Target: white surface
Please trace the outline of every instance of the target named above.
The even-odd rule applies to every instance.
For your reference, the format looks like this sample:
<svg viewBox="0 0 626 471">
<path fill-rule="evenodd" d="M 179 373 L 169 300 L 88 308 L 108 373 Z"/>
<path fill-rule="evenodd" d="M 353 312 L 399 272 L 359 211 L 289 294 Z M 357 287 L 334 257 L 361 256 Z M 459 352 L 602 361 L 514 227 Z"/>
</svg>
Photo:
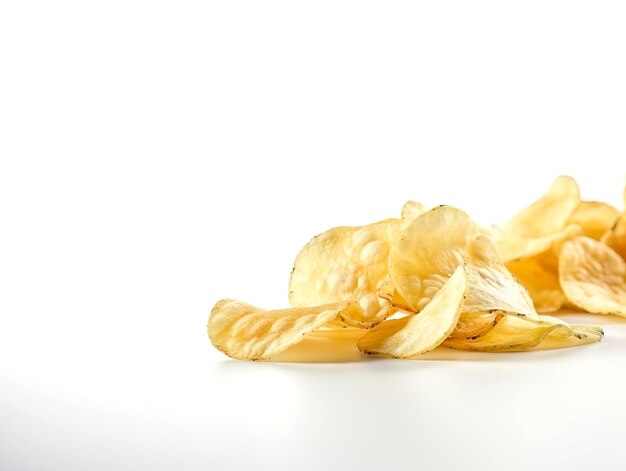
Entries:
<svg viewBox="0 0 626 471">
<path fill-rule="evenodd" d="M 382 3 L 333 1 L 304 4 L 289 2 L 106 2 L 2 2 L 0 17 L 0 470 L 246 469 L 433 469 L 624 468 L 626 322 L 593 317 L 607 328 L 603 343 L 579 349 L 500 355 L 459 355 L 439 361 L 369 361 L 328 364 L 249 364 L 229 360 L 212 349 L 204 331 L 209 309 L 221 297 L 237 297 L 266 308 L 286 306 L 287 278 L 296 253 L 310 237 L 334 225 L 365 223 L 396 214 L 405 199 L 460 206 L 482 223 L 502 221 L 543 192 L 553 177 L 564 172 L 578 178 L 585 197 L 620 204 L 625 177 L 626 75 L 626 15 L 622 2 L 482 2 Z"/>
</svg>

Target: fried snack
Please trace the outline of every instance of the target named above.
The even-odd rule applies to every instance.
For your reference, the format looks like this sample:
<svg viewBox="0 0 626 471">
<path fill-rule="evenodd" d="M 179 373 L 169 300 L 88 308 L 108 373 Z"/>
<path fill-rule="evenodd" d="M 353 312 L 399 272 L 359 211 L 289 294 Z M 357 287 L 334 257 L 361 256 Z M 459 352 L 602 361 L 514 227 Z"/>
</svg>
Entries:
<svg viewBox="0 0 626 471">
<path fill-rule="evenodd" d="M 505 316 L 498 322 L 496 326 L 485 334 L 475 339 L 457 339 L 449 338 L 443 343 L 444 347 L 460 350 L 483 352 L 506 352 L 525 351 L 533 349 L 554 332 L 560 332 L 560 324 L 547 322 L 539 324 L 512 316 Z M 562 339 L 561 346 L 577 346 L 597 342 L 603 337 L 602 329 L 591 326 L 572 326 L 571 335 L 566 335 L 562 332 L 554 336 L 554 342 L 558 345 L 558 341 Z"/>
<path fill-rule="evenodd" d="M 413 358 L 433 349 L 442 343 L 452 332 L 458 322 L 468 284 L 465 271 L 461 265 L 452 275 L 424 309 L 418 315 L 411 315 L 398 319 L 387 320 L 370 330 L 358 340 L 357 346 L 364 354 L 395 358 Z"/>
<path fill-rule="evenodd" d="M 619 211 L 607 203 L 592 201 L 582 201 L 576 208 L 570 216 L 568 220 L 568 224 L 573 224 L 581 228 L 585 236 L 598 240 L 600 240 L 603 236 L 615 223 L 619 215 Z"/>
<path fill-rule="evenodd" d="M 587 237 L 578 237 L 565 243 L 561 250 L 559 258 L 559 276 L 561 285 L 566 296 L 573 304 L 589 312 L 599 314 L 611 314 L 626 317 L 626 263 L 613 249 L 602 243 Z"/>
<path fill-rule="evenodd" d="M 431 210 L 414 220 L 404 229 L 389 255 L 389 269 L 394 284 L 400 295 L 414 312 L 419 312 L 426 306 L 459 265 L 465 265 L 468 281 L 468 288 L 462 312 L 482 312 L 499 311 L 535 319 L 538 315 L 527 292 L 514 278 L 501 261 L 492 242 L 464 212 L 455 208 L 443 206 Z"/>
<path fill-rule="evenodd" d="M 336 317 L 348 315 L 353 311 L 357 312 L 361 309 L 354 302 L 330 304 L 308 308 L 296 308 L 277 310 L 263 310 L 246 303 L 232 299 L 223 299 L 214 306 L 209 317 L 208 330 L 209 337 L 214 346 L 230 357 L 242 360 L 265 360 L 287 349 L 301 340 L 305 335 L 318 329 Z"/>
<path fill-rule="evenodd" d="M 331 229 L 313 238 L 301 251 L 295 261 L 289 284 L 289 300 L 292 307 L 308 307 L 331 303 L 356 300 L 361 307 L 361 311 L 352 311 L 343 318 L 347 324 L 355 327 L 368 328 L 380 322 L 393 313 L 391 302 L 377 294 L 388 277 L 388 256 L 391 245 L 398 235 L 403 221 L 399 219 L 388 219 L 370 225 L 353 227 L 344 226 Z"/>
<path fill-rule="evenodd" d="M 569 224 L 557 232 L 549 235 L 531 238 L 521 237 L 504 231 L 500 229 L 492 229 L 487 233 L 492 239 L 500 257 L 505 263 L 517 261 L 538 255 L 550 250 L 555 246 L 572 237 L 585 234 L 583 229 L 576 224 Z"/>
<path fill-rule="evenodd" d="M 626 260 L 626 213 L 623 213 L 617 220 L 609 231 L 605 235 L 602 240 L 625 260 Z"/>
<path fill-rule="evenodd" d="M 208 332 L 212 344 L 227 355 L 240 360 L 268 360 L 306 338 L 292 353 L 292 357 L 313 361 L 339 361 L 337 355 L 329 355 L 337 342 L 342 343 L 343 358 L 353 358 L 357 353 L 392 358 L 416 358 L 439 346 L 460 350 L 487 352 L 509 352 L 578 346 L 600 341 L 603 336 L 602 328 L 594 325 L 568 323 L 558 318 L 538 313 L 556 313 L 563 307 L 573 307 L 593 313 L 626 316 L 626 214 L 603 202 L 581 201 L 577 184 L 571 177 L 560 176 L 556 179 L 545 194 L 501 227 L 481 228 L 464 211 L 443 205 L 427 211 L 421 203 L 407 201 L 402 208 L 400 218 L 387 219 L 370 225 L 335 227 L 313 238 L 296 257 L 289 284 L 290 309 L 263 310 L 237 300 L 225 299 L 217 303 L 209 315 Z"/>
<path fill-rule="evenodd" d="M 506 266 L 515 277 L 529 293 L 534 303 L 535 309 L 541 313 L 550 313 L 555 312 L 562 308 L 566 300 L 565 295 L 562 290 L 560 285 L 558 273 L 558 262 L 556 256 L 550 252 L 545 252 L 541 254 L 507 263 Z"/>
</svg>

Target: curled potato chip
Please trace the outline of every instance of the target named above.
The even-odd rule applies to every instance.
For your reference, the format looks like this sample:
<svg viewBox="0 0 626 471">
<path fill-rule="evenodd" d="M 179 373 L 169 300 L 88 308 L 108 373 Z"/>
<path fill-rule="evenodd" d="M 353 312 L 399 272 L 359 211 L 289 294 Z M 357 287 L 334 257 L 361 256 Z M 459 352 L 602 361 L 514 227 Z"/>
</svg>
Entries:
<svg viewBox="0 0 626 471">
<path fill-rule="evenodd" d="M 505 316 L 498 322 L 496 326 L 485 334 L 475 339 L 456 339 L 450 338 L 443 343 L 444 347 L 460 350 L 487 352 L 509 352 L 530 350 L 537 346 L 549 336 L 553 335 L 552 347 L 578 346 L 599 341 L 603 335 L 601 328 L 594 326 L 579 325 L 570 326 L 557 319 L 553 321 L 548 320 L 546 316 L 542 316 L 542 323 L 531 322 L 512 316 Z"/>
<path fill-rule="evenodd" d="M 394 284 L 400 295 L 414 312 L 419 312 L 428 303 L 459 265 L 465 265 L 468 281 L 468 288 L 464 302 L 463 312 L 487 312 L 501 311 L 531 318 L 538 316 L 534 309 L 532 301 L 526 291 L 514 278 L 501 261 L 492 242 L 469 217 L 465 212 L 455 208 L 442 206 L 431 210 L 414 220 L 404 228 L 398 240 L 391 249 L 389 257 L 389 269 Z"/>
<path fill-rule="evenodd" d="M 560 176 L 555 179 L 546 193 L 539 199 L 523 210 L 502 226 L 502 230 L 522 238 L 532 238 L 548 236 L 559 232 L 565 227 L 570 217 L 580 202 L 579 188 L 574 179 L 566 176 Z"/>
<path fill-rule="evenodd" d="M 561 285 L 566 296 L 575 305 L 591 313 L 604 314 L 613 314 L 626 317 L 626 263 L 614 250 L 602 243 L 590 238 L 581 236 L 566 242 L 562 247 L 559 258 L 559 276 Z"/>
<path fill-rule="evenodd" d="M 505 316 L 496 326 L 484 335 L 476 339 L 449 339 L 444 342 L 443 346 L 454 349 L 471 351 L 494 352 L 517 351 L 522 351 L 531 349 L 539 344 L 551 331 L 556 329 L 557 325 L 538 325 L 513 316 Z"/>
<path fill-rule="evenodd" d="M 357 346 L 363 353 L 386 357 L 403 358 L 412 358 L 435 348 L 439 345 L 448 337 L 455 327 L 461 313 L 463 298 L 467 288 L 467 279 L 464 269 L 460 266 L 437 293 L 426 307 L 419 314 L 406 316 L 400 319 L 387 320 L 370 330 L 358 340 Z"/>
<path fill-rule="evenodd" d="M 558 274 L 558 268 L 556 264 L 556 256 L 550 252 L 543 252 L 545 253 L 530 257 L 507 263 L 506 266 L 516 278 L 528 291 L 534 303 L 535 309 L 541 313 L 557 312 L 564 304 L 566 299 L 560 285 Z"/>
<path fill-rule="evenodd" d="M 605 233 L 613 226 L 619 215 L 619 211 L 607 203 L 592 201 L 581 201 L 568 219 L 568 224 L 574 224 L 582 228 L 583 234 L 593 239 L 600 240 Z"/>
<path fill-rule="evenodd" d="M 289 284 L 289 299 L 292 307 L 306 307 L 338 302 L 356 300 L 361 307 L 361 311 L 351 311 L 342 319 L 349 325 L 362 328 L 368 328 L 382 321 L 391 314 L 391 302 L 377 295 L 388 275 L 388 255 L 391 244 L 396 239 L 402 223 L 401 219 L 388 219 L 370 225 L 353 227 L 336 227 L 313 238 L 301 251 L 295 261 Z"/>
<path fill-rule="evenodd" d="M 596 325 L 580 324 L 569 324 L 563 320 L 555 317 L 545 315 L 541 315 L 539 321 L 532 321 L 544 326 L 555 326 L 557 327 L 548 334 L 552 337 L 563 338 L 575 337 L 579 340 L 589 340 L 589 343 L 599 341 L 604 335 L 602 328 Z"/>
<path fill-rule="evenodd" d="M 338 316 L 345 315 L 351 311 L 360 311 L 359 306 L 355 302 L 330 304 L 321 306 L 305 308 L 294 308 L 278 310 L 263 310 L 246 303 L 231 299 L 225 299 L 218 302 L 211 311 L 208 324 L 208 331 L 209 337 L 214 346 L 230 357 L 242 360 L 258 360 L 269 359 L 274 355 L 287 349 L 301 340 L 305 334 L 312 332 Z"/>
</svg>

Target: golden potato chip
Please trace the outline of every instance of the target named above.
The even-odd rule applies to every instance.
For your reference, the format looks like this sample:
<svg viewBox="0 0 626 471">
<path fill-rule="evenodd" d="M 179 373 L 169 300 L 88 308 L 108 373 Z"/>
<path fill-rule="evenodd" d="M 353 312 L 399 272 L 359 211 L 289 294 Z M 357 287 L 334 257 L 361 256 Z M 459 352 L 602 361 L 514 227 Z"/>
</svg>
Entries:
<svg viewBox="0 0 626 471">
<path fill-rule="evenodd" d="M 536 348 L 537 349 L 552 349 L 576 347 L 601 341 L 604 336 L 604 332 L 599 326 L 591 325 L 585 325 L 575 324 L 573 326 L 574 334 L 569 336 L 558 336 L 553 333 L 557 331 L 550 332 Z"/>
<path fill-rule="evenodd" d="M 379 286 L 378 293 L 377 291 L 378 296 L 391 302 L 392 305 L 404 309 L 410 309 L 395 288 L 390 275 L 387 275 L 383 281 Z M 402 206 L 401 216 L 403 224 L 406 225 L 426 211 L 425 207 L 420 203 L 413 201 L 408 201 Z"/>
<path fill-rule="evenodd" d="M 467 288 L 467 279 L 464 269 L 460 266 L 420 313 L 415 315 L 410 315 L 400 319 L 387 320 L 370 330 L 358 340 L 357 346 L 363 353 L 386 357 L 403 358 L 412 358 L 435 348 L 439 345 L 450 335 L 457 323 L 460 315 L 464 296 Z"/>
<path fill-rule="evenodd" d="M 538 316 L 527 292 L 513 277 L 499 258 L 493 244 L 489 238 L 482 234 L 478 226 L 463 211 L 450 207 L 442 206 L 431 210 L 417 218 L 405 227 L 389 254 L 389 269 L 394 284 L 399 293 L 413 311 L 418 312 L 428 303 L 459 265 L 465 265 L 468 281 L 468 289 L 464 303 L 463 312 L 480 312 L 501 311 L 531 318 Z"/>
<path fill-rule="evenodd" d="M 539 324 L 512 316 L 505 316 L 498 322 L 496 326 L 485 334 L 475 339 L 448 339 L 443 343 L 444 347 L 460 350 L 487 352 L 509 352 L 530 350 L 538 345 L 551 334 L 559 332 L 554 337 L 553 346 L 558 347 L 558 341 L 566 338 L 568 342 L 562 342 L 560 346 L 575 346 L 598 342 L 602 337 L 602 330 L 594 326 L 567 326 L 567 330 L 562 330 L 562 321 L 553 323 L 545 321 Z"/>
<path fill-rule="evenodd" d="M 545 253 L 507 263 L 506 266 L 515 277 L 529 293 L 534 303 L 536 311 L 543 313 L 556 312 L 565 304 L 565 295 L 561 288 L 558 275 L 558 267 L 552 265 L 552 259 L 556 260 L 556 256 L 551 253 L 543 252 Z"/>
<path fill-rule="evenodd" d="M 307 307 L 338 302 L 356 300 L 361 307 L 361 311 L 350 311 L 349 316 L 344 317 L 344 322 L 356 327 L 370 327 L 382 321 L 391 314 L 391 302 L 378 296 L 378 292 L 388 275 L 388 255 L 391 244 L 398 236 L 402 222 L 400 219 L 388 219 L 371 225 L 352 227 L 336 227 L 315 237 L 304 247 L 296 258 L 289 285 L 289 299 L 292 307 Z"/>
<path fill-rule="evenodd" d="M 460 350 L 490 352 L 522 351 L 531 349 L 540 343 L 551 331 L 556 329 L 557 325 L 537 325 L 513 316 L 506 316 L 498 322 L 496 326 L 484 335 L 476 339 L 448 339 L 443 344 L 444 347 Z"/>
<path fill-rule="evenodd" d="M 556 328 L 550 332 L 549 336 L 560 338 L 568 338 L 573 336 L 580 340 L 588 340 L 591 342 L 599 341 L 603 336 L 603 331 L 599 326 L 584 324 L 569 324 L 563 320 L 558 318 L 546 315 L 541 315 L 539 321 L 532 321 L 544 326 L 556 326 Z"/>
<path fill-rule="evenodd" d="M 407 201 L 403 206 L 401 212 L 401 217 L 403 221 L 411 221 L 425 212 L 426 212 L 426 207 L 422 204 L 418 202 L 414 201 Z"/>
<path fill-rule="evenodd" d="M 500 229 L 491 229 L 488 234 L 492 239 L 500 257 L 505 262 L 514 261 L 534 256 L 550 250 L 554 246 L 562 241 L 575 236 L 583 234 L 583 230 L 579 225 L 571 224 L 553 234 L 532 238 L 520 237 Z"/>
<path fill-rule="evenodd" d="M 502 226 L 502 230 L 522 238 L 533 238 L 549 236 L 559 232 L 565 227 L 571 215 L 580 202 L 579 188 L 574 179 L 566 176 L 561 176 L 554 180 L 547 192 L 539 199 L 523 210 Z"/>
<path fill-rule="evenodd" d="M 230 357 L 242 360 L 258 360 L 269 359 L 274 355 L 287 349 L 301 340 L 305 334 L 312 332 L 338 316 L 345 315 L 350 311 L 360 311 L 359 306 L 355 302 L 328 304 L 321 306 L 306 308 L 295 308 L 276 310 L 263 310 L 243 302 L 231 299 L 223 299 L 216 304 L 210 314 L 208 325 L 208 331 L 209 337 L 214 346 Z"/>
<path fill-rule="evenodd" d="M 582 228 L 584 235 L 599 241 L 605 233 L 613 226 L 619 215 L 618 210 L 611 206 L 605 203 L 593 201 L 584 201 L 579 203 L 577 207 L 569 217 L 568 224 L 574 224 Z"/>
<path fill-rule="evenodd" d="M 603 241 L 625 260 L 626 260 L 626 213 L 623 213 L 617 220 L 609 231 L 603 236 Z"/>
<path fill-rule="evenodd" d="M 626 317 L 626 263 L 614 250 L 602 243 L 590 238 L 581 236 L 566 242 L 562 247 L 559 258 L 559 275 L 562 288 L 568 299 L 577 306 L 591 313 L 604 314 L 613 314 Z"/>
<path fill-rule="evenodd" d="M 396 290 L 390 275 L 387 276 L 380 285 L 378 291 L 378 296 L 391 302 L 392 305 L 406 310 L 410 309 L 407 304 Z M 426 211 L 426 207 L 422 204 L 418 202 L 409 200 L 402 206 L 401 215 L 403 225 L 406 225 Z"/>
</svg>

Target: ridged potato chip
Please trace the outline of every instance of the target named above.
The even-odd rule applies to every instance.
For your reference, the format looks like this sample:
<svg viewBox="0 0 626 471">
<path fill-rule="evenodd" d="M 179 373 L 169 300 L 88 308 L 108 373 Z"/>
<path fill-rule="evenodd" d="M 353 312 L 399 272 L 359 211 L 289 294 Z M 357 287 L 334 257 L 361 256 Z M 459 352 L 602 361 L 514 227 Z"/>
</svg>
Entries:
<svg viewBox="0 0 626 471">
<path fill-rule="evenodd" d="M 399 358 L 413 358 L 437 347 L 448 337 L 455 327 L 460 316 L 464 297 L 467 287 L 467 278 L 464 270 L 461 265 L 452 275 L 424 309 L 419 314 L 407 316 L 403 318 L 387 320 L 370 330 L 358 340 L 357 347 L 364 353 L 377 356 Z"/>
<path fill-rule="evenodd" d="M 626 317 L 626 263 L 614 250 L 602 243 L 587 237 L 577 237 L 563 244 L 559 258 L 559 271 L 560 283 L 567 298 L 575 305 L 591 313 L 604 314 L 613 314 Z"/>
<path fill-rule="evenodd" d="M 218 302 L 211 311 L 208 324 L 208 331 L 209 337 L 214 346 L 230 357 L 242 360 L 261 360 L 268 359 L 297 343 L 307 334 L 318 329 L 331 320 L 342 315 L 349 315 L 350 311 L 357 311 L 361 310 L 356 303 L 339 303 L 307 308 L 295 308 L 276 310 L 263 310 L 246 303 L 232 299 L 225 299 Z"/>
<path fill-rule="evenodd" d="M 389 269 L 394 284 L 400 295 L 414 312 L 418 312 L 425 307 L 459 265 L 465 265 L 468 281 L 468 289 L 464 303 L 463 312 L 486 312 L 498 310 L 532 318 L 538 316 L 534 309 L 532 301 L 526 291 L 514 278 L 501 261 L 492 242 L 469 217 L 465 212 L 455 208 L 443 206 L 431 210 L 417 218 L 404 228 L 399 239 L 389 253 Z"/>
<path fill-rule="evenodd" d="M 392 313 L 392 306 L 389 300 L 379 297 L 378 293 L 387 278 L 388 272 L 388 257 L 390 246 L 397 237 L 403 222 L 399 219 L 388 219 L 370 225 L 351 227 L 346 226 L 333 228 L 313 238 L 301 251 L 295 261 L 289 284 L 289 301 L 293 307 L 307 307 L 338 302 L 356 300 L 362 309 L 360 312 L 351 311 L 349 316 L 344 316 L 344 320 L 347 324 L 355 327 L 368 328 L 379 323 Z"/>
<path fill-rule="evenodd" d="M 582 201 L 576 208 L 570 216 L 568 220 L 568 224 L 574 224 L 582 228 L 583 234 L 581 234 L 599 241 L 607 231 L 613 226 L 619 215 L 618 210 L 612 206 L 603 202 L 589 201 Z"/>
</svg>

